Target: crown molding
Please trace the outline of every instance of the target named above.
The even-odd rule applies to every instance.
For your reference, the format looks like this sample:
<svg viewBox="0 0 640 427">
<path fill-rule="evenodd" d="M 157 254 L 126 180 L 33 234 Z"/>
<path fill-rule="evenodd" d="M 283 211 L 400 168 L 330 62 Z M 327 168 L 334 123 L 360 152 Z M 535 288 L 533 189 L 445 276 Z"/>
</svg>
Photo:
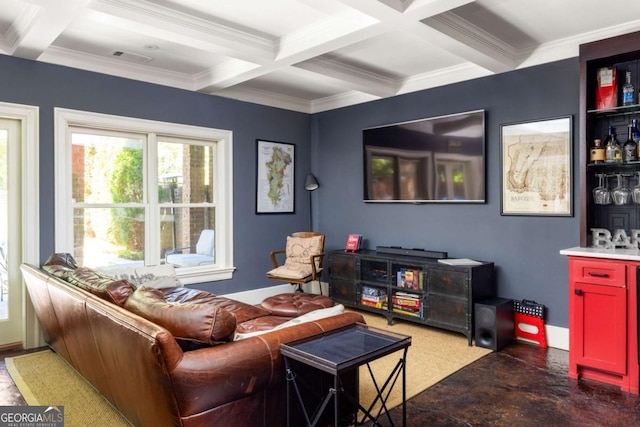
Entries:
<svg viewBox="0 0 640 427">
<path fill-rule="evenodd" d="M 516 55 L 519 63 L 518 68 L 522 68 L 579 56 L 579 49 L 580 45 L 638 31 L 640 31 L 640 20 L 636 20 L 631 22 L 585 33 L 575 36 L 566 38 L 520 50 Z"/>
<path fill-rule="evenodd" d="M 252 88 L 236 87 L 232 87 L 209 94 L 213 95 L 267 106 L 278 108 L 310 114 L 311 112 L 311 104 L 308 100 L 290 96 L 279 93 Z"/>
<path fill-rule="evenodd" d="M 355 105 L 377 100 L 381 98 L 380 97 L 356 91 L 351 91 L 314 100 L 310 103 L 311 107 L 309 113 L 313 114 L 336 109 Z"/>
<path fill-rule="evenodd" d="M 133 63 L 124 62 L 107 57 L 82 53 L 72 50 L 52 46 L 39 57 L 39 61 L 58 65 L 73 68 L 115 76 L 135 80 L 178 88 L 193 91 L 195 90 L 195 84 L 191 75 L 183 73 L 173 72 L 157 68 L 147 65 L 140 65 Z"/>
<path fill-rule="evenodd" d="M 435 71 L 412 76 L 403 80 L 399 86 L 398 94 L 404 94 L 439 87 L 464 81 L 493 75 L 494 73 L 482 67 L 472 63 L 465 63 L 458 65 L 436 70 Z"/>
<path fill-rule="evenodd" d="M 40 7 L 29 4 L 28 3 L 19 14 L 7 31 L 0 37 L 0 47 L 7 55 L 13 55 L 18 47 L 22 35 L 26 33 L 36 18 Z"/>
</svg>

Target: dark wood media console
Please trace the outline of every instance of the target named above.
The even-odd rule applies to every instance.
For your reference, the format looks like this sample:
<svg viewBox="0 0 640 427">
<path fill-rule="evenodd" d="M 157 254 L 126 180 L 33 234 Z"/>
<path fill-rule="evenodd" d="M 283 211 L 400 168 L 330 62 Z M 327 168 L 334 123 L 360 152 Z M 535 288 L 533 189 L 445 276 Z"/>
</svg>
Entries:
<svg viewBox="0 0 640 427">
<path fill-rule="evenodd" d="M 473 312 L 474 302 L 497 296 L 494 278 L 494 264 L 490 262 L 481 262 L 476 265 L 449 265 L 432 258 L 379 253 L 373 250 L 361 250 L 354 253 L 338 250 L 329 253 L 329 288 L 331 297 L 346 306 L 384 315 L 390 325 L 397 318 L 465 334 L 471 346 L 474 332 L 473 321 Z"/>
</svg>

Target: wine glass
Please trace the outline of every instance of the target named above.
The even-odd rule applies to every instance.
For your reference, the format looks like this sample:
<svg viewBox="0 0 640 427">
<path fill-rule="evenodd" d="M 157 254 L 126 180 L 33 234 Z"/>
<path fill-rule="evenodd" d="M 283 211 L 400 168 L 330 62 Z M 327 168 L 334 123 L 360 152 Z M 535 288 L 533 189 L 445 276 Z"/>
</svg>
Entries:
<svg viewBox="0 0 640 427">
<path fill-rule="evenodd" d="M 632 194 L 633 202 L 637 204 L 640 204 L 640 170 L 638 173 L 637 171 L 638 179 L 638 184 L 632 188 Z"/>
<path fill-rule="evenodd" d="M 593 190 L 594 203 L 601 205 L 606 205 L 611 203 L 611 194 L 605 184 L 605 180 L 606 174 L 598 174 L 599 181 L 599 185 L 595 188 Z"/>
<path fill-rule="evenodd" d="M 617 174 L 617 185 L 612 192 L 612 197 L 614 204 L 619 205 L 623 205 L 629 203 L 631 192 L 629 188 L 625 184 L 624 178 L 621 174 Z"/>
</svg>

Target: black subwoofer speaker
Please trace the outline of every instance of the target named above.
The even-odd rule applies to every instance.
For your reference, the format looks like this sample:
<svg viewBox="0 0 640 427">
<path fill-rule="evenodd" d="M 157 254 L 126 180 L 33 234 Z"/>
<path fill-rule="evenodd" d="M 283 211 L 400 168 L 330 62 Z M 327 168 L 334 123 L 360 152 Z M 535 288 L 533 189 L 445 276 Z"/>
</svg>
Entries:
<svg viewBox="0 0 640 427">
<path fill-rule="evenodd" d="M 512 343 L 514 338 L 514 331 L 513 300 L 502 298 L 494 298 L 475 303 L 475 338 L 477 346 L 490 349 L 497 351 Z"/>
</svg>

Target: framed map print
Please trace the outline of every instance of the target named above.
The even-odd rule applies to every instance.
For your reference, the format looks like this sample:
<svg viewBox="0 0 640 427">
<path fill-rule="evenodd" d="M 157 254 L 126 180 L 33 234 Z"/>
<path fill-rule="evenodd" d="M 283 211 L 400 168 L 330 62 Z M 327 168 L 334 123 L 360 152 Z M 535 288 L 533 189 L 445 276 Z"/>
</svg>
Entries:
<svg viewBox="0 0 640 427">
<path fill-rule="evenodd" d="M 501 215 L 528 215 L 573 216 L 572 191 L 572 116 L 557 118 L 502 125 L 501 130 L 502 203 L 501 208 Z"/>
<path fill-rule="evenodd" d="M 295 145 L 286 143 L 261 140 L 257 140 L 257 158 L 256 213 L 261 214 L 284 213 L 294 213 L 295 201 L 294 197 L 295 191 L 294 183 Z"/>
</svg>

